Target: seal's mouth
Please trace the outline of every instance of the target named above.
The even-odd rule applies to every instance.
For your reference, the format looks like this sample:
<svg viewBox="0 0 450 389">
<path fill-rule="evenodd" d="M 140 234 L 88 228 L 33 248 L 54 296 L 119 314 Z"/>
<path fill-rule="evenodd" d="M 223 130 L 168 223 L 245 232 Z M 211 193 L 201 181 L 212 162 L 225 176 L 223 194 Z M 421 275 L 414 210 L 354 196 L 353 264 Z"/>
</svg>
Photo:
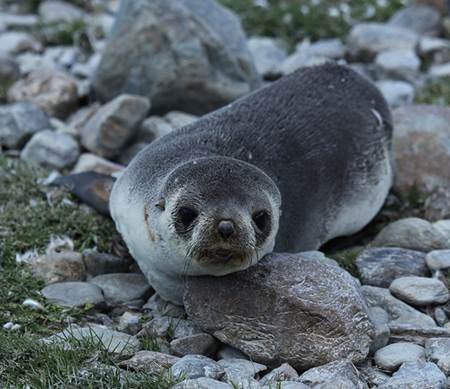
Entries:
<svg viewBox="0 0 450 389">
<path fill-rule="evenodd" d="M 202 250 L 195 260 L 203 266 L 240 266 L 245 261 L 248 256 L 245 252 L 239 251 L 223 248 L 217 248 L 211 249 Z"/>
</svg>

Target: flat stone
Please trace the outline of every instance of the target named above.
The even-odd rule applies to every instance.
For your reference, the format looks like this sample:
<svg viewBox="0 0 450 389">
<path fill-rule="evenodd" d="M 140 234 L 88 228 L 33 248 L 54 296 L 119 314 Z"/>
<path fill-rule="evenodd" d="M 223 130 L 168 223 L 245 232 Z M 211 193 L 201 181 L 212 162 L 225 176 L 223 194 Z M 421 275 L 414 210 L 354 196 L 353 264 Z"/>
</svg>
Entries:
<svg viewBox="0 0 450 389">
<path fill-rule="evenodd" d="M 389 320 L 389 316 L 385 310 L 379 307 L 374 307 L 369 309 L 370 317 L 374 326 L 374 335 L 372 343 L 370 347 L 370 352 L 375 353 L 379 349 L 387 345 L 389 341 L 390 335 L 390 330 L 388 324 Z"/>
<path fill-rule="evenodd" d="M 153 376 L 157 376 L 163 373 L 168 369 L 172 367 L 179 359 L 179 358 L 171 355 L 165 354 L 159 352 L 143 350 L 138 352 L 130 359 L 120 362 L 119 366 L 123 368 L 128 369 L 135 371 L 141 371 Z"/>
<path fill-rule="evenodd" d="M 104 303 L 104 297 L 102 291 L 98 286 L 85 282 L 63 282 L 49 285 L 42 289 L 41 293 L 46 299 L 52 303 L 60 306 L 73 308 L 78 307 L 83 307 L 87 304 L 91 304 L 97 306 Z"/>
<path fill-rule="evenodd" d="M 51 128 L 49 120 L 46 114 L 33 104 L 28 102 L 23 102 L 9 105 L 7 105 L 0 107 L 0 146 L 5 146 L 9 148 L 21 148 L 32 135 L 40 131 Z"/>
<path fill-rule="evenodd" d="M 83 250 L 83 261 L 85 265 L 87 273 L 88 273 L 92 276 L 95 276 L 103 274 L 116 273 L 122 273 L 127 271 L 131 263 L 130 259 L 115 256 L 110 254 L 104 253 L 100 253 L 95 250 Z"/>
<path fill-rule="evenodd" d="M 388 379 L 391 377 L 380 370 L 374 367 L 370 366 L 366 366 L 358 368 L 360 375 L 361 379 L 366 382 L 369 386 L 370 388 L 374 387 L 376 388 L 381 385 L 388 381 Z"/>
<path fill-rule="evenodd" d="M 427 340 L 431 338 L 446 338 L 450 337 L 450 328 L 442 327 L 418 327 L 407 325 L 389 324 L 391 335 L 390 340 L 393 342 L 409 342 L 421 345 L 424 345 Z"/>
<path fill-rule="evenodd" d="M 38 52 L 42 50 L 42 45 L 30 34 L 25 32 L 12 31 L 8 32 L 0 33 L 0 56 L 12 55 L 27 51 Z"/>
<path fill-rule="evenodd" d="M 418 46 L 419 53 L 423 56 L 437 52 L 446 52 L 446 53 L 450 51 L 450 42 L 446 39 L 439 38 L 426 36 L 422 36 L 419 42 L 419 48 Z"/>
<path fill-rule="evenodd" d="M 367 301 L 370 307 L 381 307 L 389 314 L 389 326 L 402 325 L 408 325 L 413 327 L 424 328 L 435 327 L 436 325 L 433 319 L 427 315 L 417 310 L 400 300 L 392 296 L 388 289 L 381 288 L 370 286 L 363 286 L 361 289 L 363 294 Z M 392 328 L 391 330 L 391 337 L 392 335 Z"/>
<path fill-rule="evenodd" d="M 31 139 L 25 146 L 20 155 L 20 158 L 42 166 L 60 169 L 68 168 L 74 165 L 78 158 L 80 151 L 78 143 L 71 135 L 50 130 L 43 130 L 33 135 Z"/>
<path fill-rule="evenodd" d="M 379 88 L 389 105 L 394 108 L 404 105 L 410 104 L 413 102 L 415 95 L 415 91 L 413 85 L 409 83 L 404 81 L 394 80 L 384 80 L 376 82 L 376 86 Z"/>
<path fill-rule="evenodd" d="M 442 19 L 438 10 L 431 6 L 427 5 L 413 4 L 400 9 L 390 19 L 388 23 L 389 25 L 408 29 L 418 34 L 422 34 L 435 35 L 439 34 L 442 27 Z"/>
<path fill-rule="evenodd" d="M 396 248 L 371 248 L 363 251 L 358 257 L 355 262 L 359 273 L 362 284 L 364 284 L 381 287 L 389 287 L 392 282 L 397 278 L 405 276 L 424 276 L 428 274 L 428 270 L 425 261 L 425 254 L 419 251 Z"/>
<path fill-rule="evenodd" d="M 186 317 L 186 313 L 183 307 L 174 304 L 161 298 L 157 293 L 151 296 L 143 307 L 144 311 L 145 310 L 151 311 L 153 315 L 158 316 L 167 316 L 181 319 Z M 177 322 L 177 329 L 175 329 L 176 332 L 178 328 L 179 337 L 188 336 L 200 332 L 198 327 L 191 321 L 181 320 Z M 193 327 L 198 332 L 192 332 Z M 189 330 L 185 331 L 184 328 L 189 328 Z"/>
<path fill-rule="evenodd" d="M 434 271 L 435 270 L 442 270 L 449 269 L 450 267 L 450 250 L 436 250 L 429 252 L 426 256 L 426 263 L 430 270 Z"/>
<path fill-rule="evenodd" d="M 37 16 L 33 14 L 18 14 L 14 13 L 0 12 L 0 30 L 21 29 L 25 29 L 34 27 L 38 24 L 39 20 Z"/>
<path fill-rule="evenodd" d="M 306 52 L 302 51 L 296 51 L 285 59 L 278 67 L 275 74 L 287 75 L 292 73 L 302 68 L 319 65 L 326 63 L 330 61 L 330 59 L 325 57 L 309 56 Z"/>
<path fill-rule="evenodd" d="M 197 379 L 191 379 L 185 380 L 175 385 L 170 389 L 234 389 L 234 386 L 210 378 L 202 377 Z"/>
<path fill-rule="evenodd" d="M 386 78 L 397 78 L 409 81 L 414 81 L 420 70 L 421 60 L 412 49 L 396 49 L 394 50 L 389 50 L 381 52 L 375 57 L 375 63 L 382 75 Z"/>
<path fill-rule="evenodd" d="M 84 13 L 82 9 L 72 4 L 66 2 L 54 0 L 48 0 L 40 3 L 38 11 L 39 15 L 43 22 L 48 23 L 56 23 L 60 22 L 71 23 L 84 18 Z"/>
<path fill-rule="evenodd" d="M 433 312 L 435 320 L 439 326 L 443 326 L 448 322 L 448 318 L 446 313 L 444 309 L 440 307 L 436 307 Z"/>
<path fill-rule="evenodd" d="M 401 388 L 416 389 L 446 389 L 446 378 L 444 374 L 434 363 L 419 361 L 417 362 L 405 362 L 400 368 L 387 382 L 378 387 L 378 389 L 397 389 Z"/>
<path fill-rule="evenodd" d="M 141 330 L 142 326 L 141 322 L 143 317 L 142 313 L 138 312 L 131 312 L 127 311 L 122 314 L 119 319 L 119 323 L 117 327 L 117 330 L 124 332 L 131 335 L 135 335 Z"/>
<path fill-rule="evenodd" d="M 219 342 L 212 336 L 208 334 L 204 333 L 200 333 L 172 340 L 170 344 L 171 353 L 177 356 L 185 356 L 191 354 L 195 354 L 209 356 L 213 356 L 217 351 L 219 346 Z"/>
<path fill-rule="evenodd" d="M 147 298 L 151 291 L 151 288 L 146 279 L 142 274 L 134 273 L 115 273 L 113 274 L 105 274 L 97 276 L 90 280 L 91 283 L 96 285 L 102 289 L 106 300 L 115 303 L 123 303 L 140 299 Z"/>
<path fill-rule="evenodd" d="M 95 113 L 85 124 L 81 130 L 81 139 L 83 146 L 92 152 L 106 158 L 117 156 L 125 145 L 133 136 L 150 109 L 150 103 L 148 99 L 143 97 L 130 95 L 120 95 L 110 102 L 98 109 Z"/>
<path fill-rule="evenodd" d="M 280 41 L 269 37 L 253 37 L 247 40 L 249 49 L 254 59 L 255 65 L 258 72 L 261 75 L 270 77 L 276 75 L 278 65 L 287 58 L 287 53 Z"/>
<path fill-rule="evenodd" d="M 171 371 L 174 377 L 178 377 L 182 375 L 187 379 L 194 379 L 204 377 L 214 379 L 221 379 L 225 374 L 224 369 L 217 363 L 213 360 L 207 357 L 200 355 L 188 355 L 176 361 L 171 368 Z"/>
<path fill-rule="evenodd" d="M 389 289 L 394 296 L 414 306 L 424 306 L 432 304 L 441 304 L 445 303 L 449 300 L 450 296 L 449 292 L 445 284 L 439 280 L 434 278 L 420 277 L 402 277 L 393 281 Z"/>
<path fill-rule="evenodd" d="M 100 342 L 105 349 L 110 353 L 115 354 L 128 355 L 136 353 L 140 347 L 140 341 L 135 337 L 127 334 L 112 330 L 104 326 L 94 324 L 90 324 L 80 328 L 78 325 L 72 325 L 63 331 L 48 338 L 43 342 L 47 343 L 66 344 L 72 339 L 80 341 L 96 342 Z"/>
<path fill-rule="evenodd" d="M 404 218 L 396 221 L 383 228 L 373 241 L 371 246 L 380 247 L 400 247 L 406 249 L 428 252 L 433 250 L 450 248 L 450 237 L 444 234 L 432 224 L 425 220 L 417 218 Z"/>
<path fill-rule="evenodd" d="M 442 186 L 437 189 L 429 196 L 427 198 L 424 205 L 424 219 L 431 221 L 437 221 L 450 218 L 450 186 Z"/>
<path fill-rule="evenodd" d="M 428 360 L 437 364 L 437 366 L 446 374 L 444 375 L 450 376 L 450 338 L 429 338 L 425 343 L 425 351 L 427 359 Z"/>
<path fill-rule="evenodd" d="M 332 59 L 342 59 L 345 55 L 345 46 L 340 38 L 331 38 L 329 39 L 324 39 L 311 43 L 309 41 L 305 40 L 296 46 L 296 51 L 301 52 L 311 57 L 322 57 Z"/>
<path fill-rule="evenodd" d="M 381 368 L 390 371 L 394 371 L 398 369 L 403 362 L 412 362 L 420 360 L 425 360 L 425 349 L 418 345 L 411 343 L 400 342 L 391 344 L 380 349 L 375 353 L 374 358 L 377 365 Z"/>
<path fill-rule="evenodd" d="M 151 116 L 143 121 L 137 134 L 136 133 L 136 138 L 140 141 L 147 142 L 151 142 L 163 136 L 168 134 L 173 131 L 173 127 L 168 121 L 163 118 L 159 116 Z"/>
<path fill-rule="evenodd" d="M 431 66 L 428 73 L 431 77 L 438 78 L 442 78 L 449 77 L 450 75 L 450 63 L 447 63 L 443 64 L 439 64 Z"/>
<path fill-rule="evenodd" d="M 20 75 L 20 70 L 19 66 L 17 62 L 11 58 L 6 56 L 0 56 L 0 98 L 3 100 L 6 96 L 9 88 L 15 81 L 19 79 Z"/>
<path fill-rule="evenodd" d="M 93 171 L 99 173 L 113 175 L 111 174 L 122 172 L 125 167 L 117 163 L 115 163 L 91 153 L 82 153 L 72 171 L 72 174 L 80 173 L 84 172 Z"/>
<path fill-rule="evenodd" d="M 218 361 L 218 364 L 224 369 L 225 373 L 225 380 L 230 383 L 240 386 L 245 385 L 245 383 L 252 380 L 255 376 L 257 374 L 267 369 L 265 365 L 260 364 L 244 359 L 223 359 Z"/>
<path fill-rule="evenodd" d="M 123 165 L 128 165 L 138 153 L 144 149 L 148 146 L 148 143 L 140 142 L 136 142 L 127 147 L 121 152 L 119 157 L 118 158 L 118 162 Z"/>
<path fill-rule="evenodd" d="M 269 385 L 276 386 L 279 382 L 286 381 L 296 381 L 299 376 L 297 372 L 293 367 L 286 363 L 285 363 L 280 366 L 267 374 L 259 381 L 260 385 Z"/>
<path fill-rule="evenodd" d="M 199 117 L 185 112 L 175 111 L 171 111 L 165 115 L 164 118 L 174 129 L 180 128 L 188 125 L 191 124 L 199 119 Z"/>
<path fill-rule="evenodd" d="M 223 342 L 239 349 L 256 362 L 276 366 L 285 362 L 300 370 L 343 357 L 356 361 L 364 360 L 369 350 L 373 329 L 369 319 L 366 304 L 354 279 L 333 261 L 326 258 L 322 254 L 300 253 L 298 254 L 274 254 L 268 255 L 256 265 L 247 270 L 222 277 L 192 277 L 187 279 L 184 297 L 185 308 L 189 316 L 206 332 L 210 333 Z M 210 293 L 212 287 L 215 293 Z"/>
<path fill-rule="evenodd" d="M 245 359 L 249 360 L 248 356 L 247 356 L 239 350 L 233 347 L 226 345 L 222 345 L 222 348 L 218 351 L 217 355 L 217 359 Z"/>
<path fill-rule="evenodd" d="M 64 119 L 71 111 L 75 109 L 78 103 L 78 89 L 76 80 L 72 78 L 69 74 L 61 71 L 49 70 L 37 70 L 30 73 L 27 77 L 16 82 L 8 91 L 8 99 L 10 102 L 27 101 L 31 101 L 49 115 Z"/>
<path fill-rule="evenodd" d="M 365 389 L 366 387 L 365 383 L 360 380 L 358 371 L 350 361 L 345 359 L 332 362 L 325 365 L 313 368 L 308 370 L 302 374 L 300 376 L 298 380 L 302 383 L 314 388 L 319 387 L 330 388 L 344 388 Z"/>
</svg>

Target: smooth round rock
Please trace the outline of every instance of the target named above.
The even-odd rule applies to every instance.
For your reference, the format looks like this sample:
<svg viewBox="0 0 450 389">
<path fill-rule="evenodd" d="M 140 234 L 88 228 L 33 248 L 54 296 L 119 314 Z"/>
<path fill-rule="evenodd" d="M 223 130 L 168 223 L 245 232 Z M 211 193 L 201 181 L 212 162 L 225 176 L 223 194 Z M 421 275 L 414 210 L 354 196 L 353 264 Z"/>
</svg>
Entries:
<svg viewBox="0 0 450 389">
<path fill-rule="evenodd" d="M 427 359 L 437 364 L 438 367 L 448 376 L 450 376 L 450 338 L 430 338 L 425 343 L 425 350 Z"/>
<path fill-rule="evenodd" d="M 450 269 L 450 250 L 436 250 L 429 252 L 426 256 L 426 263 L 430 269 L 431 270 L 439 270 Z"/>
<path fill-rule="evenodd" d="M 188 379 L 181 382 L 172 387 L 172 389 L 235 389 L 232 385 L 209 378 L 203 377 L 196 379 Z"/>
<path fill-rule="evenodd" d="M 184 356 L 192 354 L 196 354 L 208 356 L 213 356 L 218 349 L 219 343 L 214 337 L 208 334 L 204 333 L 201 333 L 175 339 L 170 343 L 170 348 L 172 353 L 177 356 Z"/>
<path fill-rule="evenodd" d="M 200 355 L 188 355 L 176 361 L 172 366 L 171 371 L 174 377 L 178 377 L 182 375 L 187 379 L 194 379 L 198 378 L 205 377 L 213 379 L 221 379 L 225 374 L 224 369 L 217 363 L 213 360 L 207 357 Z"/>
<path fill-rule="evenodd" d="M 422 347 L 412 343 L 399 342 L 391 344 L 380 349 L 375 353 L 374 358 L 377 365 L 383 369 L 390 371 L 395 371 L 399 366 L 405 362 L 413 362 L 425 359 L 425 349 Z"/>
<path fill-rule="evenodd" d="M 431 304 L 445 304 L 450 298 L 449 292 L 445 284 L 441 281 L 435 278 L 419 277 L 402 277 L 393 281 L 389 289 L 390 289 L 391 293 L 400 299 L 412 305 L 419 306 L 423 306 Z"/>
<path fill-rule="evenodd" d="M 41 291 L 42 295 L 48 300 L 54 304 L 72 308 L 77 307 L 82 307 L 88 304 L 99 305 L 104 302 L 104 297 L 102 291 L 98 286 L 85 282 L 62 282 L 49 285 Z"/>
</svg>

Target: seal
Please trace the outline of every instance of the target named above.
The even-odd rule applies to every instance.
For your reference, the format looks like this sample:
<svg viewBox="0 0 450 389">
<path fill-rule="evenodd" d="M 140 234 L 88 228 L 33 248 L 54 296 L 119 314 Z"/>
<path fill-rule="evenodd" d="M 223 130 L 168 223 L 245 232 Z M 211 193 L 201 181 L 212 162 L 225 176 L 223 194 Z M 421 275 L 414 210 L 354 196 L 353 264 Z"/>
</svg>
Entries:
<svg viewBox="0 0 450 389">
<path fill-rule="evenodd" d="M 155 290 L 166 300 L 182 305 L 183 276 L 188 275 L 223 275 L 248 268 L 274 249 L 279 252 L 293 252 L 314 250 L 330 239 L 354 233 L 369 223 L 382 206 L 392 183 L 390 152 L 392 129 L 390 112 L 386 102 L 375 86 L 350 68 L 333 64 L 327 64 L 302 70 L 273 83 L 151 143 L 135 157 L 114 185 L 110 199 L 111 214 L 131 253 Z"/>
</svg>

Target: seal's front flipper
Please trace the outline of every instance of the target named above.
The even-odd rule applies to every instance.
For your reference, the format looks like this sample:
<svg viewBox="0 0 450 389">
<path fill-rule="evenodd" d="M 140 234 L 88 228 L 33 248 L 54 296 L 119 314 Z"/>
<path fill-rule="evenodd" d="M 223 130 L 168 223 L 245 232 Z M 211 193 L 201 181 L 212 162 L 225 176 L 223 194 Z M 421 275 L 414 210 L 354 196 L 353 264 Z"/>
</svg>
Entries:
<svg viewBox="0 0 450 389">
<path fill-rule="evenodd" d="M 52 185 L 65 187 L 73 194 L 77 197 L 84 203 L 90 206 L 103 215 L 110 216 L 109 205 L 109 198 L 115 178 L 109 175 L 93 172 L 82 172 L 84 173 L 73 174 L 55 179 L 51 184 Z"/>
</svg>

